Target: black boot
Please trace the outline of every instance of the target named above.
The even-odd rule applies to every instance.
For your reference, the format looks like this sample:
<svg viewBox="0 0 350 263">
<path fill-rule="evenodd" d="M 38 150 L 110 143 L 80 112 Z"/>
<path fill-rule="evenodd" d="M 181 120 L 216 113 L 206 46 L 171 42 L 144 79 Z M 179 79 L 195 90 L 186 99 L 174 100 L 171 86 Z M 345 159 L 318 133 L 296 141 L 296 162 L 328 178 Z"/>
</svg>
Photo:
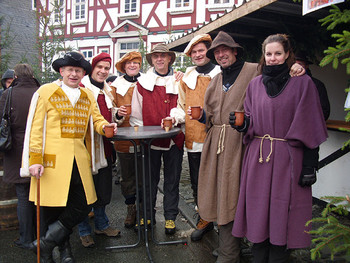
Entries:
<svg viewBox="0 0 350 263">
<path fill-rule="evenodd" d="M 60 221 L 56 221 L 50 225 L 49 226 L 45 236 L 40 238 L 40 253 L 41 261 L 44 263 L 54 263 L 53 259 L 52 258 L 52 252 L 55 246 L 59 244 L 63 243 L 63 241 L 67 239 L 71 232 L 65 227 L 64 227 Z M 37 253 L 37 240 L 35 240 L 35 241 L 31 243 L 30 248 L 33 252 Z"/>
<path fill-rule="evenodd" d="M 196 230 L 191 234 L 191 240 L 194 241 L 200 241 L 206 233 L 214 229 L 214 224 L 211 222 L 206 221 L 200 218 L 199 214 L 198 217 L 198 221 L 196 226 Z"/>
<path fill-rule="evenodd" d="M 74 258 L 72 254 L 71 247 L 69 240 L 68 238 L 62 245 L 59 245 L 59 249 L 60 255 L 61 263 L 75 263 L 75 262 Z"/>
</svg>

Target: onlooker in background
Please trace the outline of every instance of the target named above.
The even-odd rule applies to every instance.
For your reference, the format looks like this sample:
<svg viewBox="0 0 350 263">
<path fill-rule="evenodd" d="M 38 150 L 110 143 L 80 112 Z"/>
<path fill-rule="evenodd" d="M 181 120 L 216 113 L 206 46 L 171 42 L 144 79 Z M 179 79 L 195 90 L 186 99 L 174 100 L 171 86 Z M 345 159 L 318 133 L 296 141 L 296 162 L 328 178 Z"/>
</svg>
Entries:
<svg viewBox="0 0 350 263">
<path fill-rule="evenodd" d="M 176 57 L 175 52 L 170 51 L 166 45 L 162 43 L 154 46 L 150 53 L 146 54 L 147 61 L 152 66 L 147 73 L 138 78 L 137 87 L 134 92 L 132 100 L 132 112 L 130 120 L 131 125 L 148 126 L 161 125 L 162 119 L 169 116 L 171 109 L 177 107 L 178 91 L 178 81 L 171 66 L 174 62 Z M 184 134 L 180 133 L 176 137 L 169 139 L 158 139 L 153 141 L 151 147 L 150 159 L 151 165 L 151 172 L 152 208 L 148 207 L 149 203 L 146 199 L 147 203 L 147 217 L 150 218 L 152 212 L 155 217 L 155 206 L 160 176 L 160 171 L 163 157 L 164 171 L 164 198 L 163 202 L 165 222 L 165 233 L 170 235 L 174 234 L 176 230 L 175 221 L 179 212 L 178 208 L 179 196 L 179 184 L 182 166 L 183 152 Z M 141 220 L 140 225 L 147 223 Z"/>
<path fill-rule="evenodd" d="M 114 154 L 116 158 L 115 162 L 112 166 L 112 175 L 115 176 L 116 176 L 115 184 L 119 184 L 120 182 L 121 175 L 120 166 L 120 161 L 118 157 L 117 158 L 116 153 L 114 153 Z M 117 79 L 117 76 L 113 75 L 111 75 L 106 79 L 106 83 L 110 86 L 115 79 Z M 116 93 L 112 91 L 112 95 L 114 96 L 115 94 Z M 114 97 L 114 100 L 116 100 L 116 97 Z M 113 115 L 112 117 L 114 117 Z M 92 211 L 91 213 L 93 213 Z M 90 214 L 89 215 L 90 217 Z"/>
<path fill-rule="evenodd" d="M 109 76 L 106 80 L 107 84 L 110 86 L 113 82 L 113 80 L 114 82 L 116 78 L 117 80 L 117 76 L 113 75 Z"/>
<path fill-rule="evenodd" d="M 68 52 L 61 58 L 56 59 L 52 65 L 53 69 L 61 74 L 63 79 L 41 86 L 33 95 L 28 116 L 22 158 L 21 176 L 32 176 L 31 181 L 29 200 L 34 201 L 38 205 L 37 194 L 37 179 L 40 179 L 40 202 L 42 219 L 41 223 L 45 228 L 40 239 L 40 255 L 43 262 L 53 262 L 52 252 L 55 247 L 59 246 L 61 262 L 74 262 L 69 242 L 73 227 L 82 222 L 91 210 L 91 206 L 97 199 L 91 170 L 96 171 L 94 158 L 91 158 L 85 144 L 87 130 L 96 130 L 99 134 L 104 135 L 104 127 L 109 124 L 100 113 L 95 99 L 91 90 L 79 88 L 79 84 L 84 76 L 91 72 L 91 65 L 79 52 Z M 37 240 L 31 243 L 31 250 L 36 253 L 37 247 Z M 114 128 L 114 135 L 117 131 L 116 123 L 110 123 Z M 91 147 L 95 146 L 90 142 Z"/>
<path fill-rule="evenodd" d="M 104 137 L 96 132 L 94 132 L 95 152 L 95 160 L 97 173 L 93 173 L 94 184 L 97 196 L 97 200 L 93 205 L 95 229 L 94 232 L 97 234 L 103 234 L 110 237 L 115 237 L 119 235 L 120 231 L 110 226 L 109 221 L 105 210 L 107 205 L 110 203 L 112 194 L 112 163 L 114 162 L 113 151 L 113 144 Z M 96 101 L 101 114 L 108 122 L 112 122 L 112 113 L 114 105 L 112 91 L 106 82 L 111 66 L 111 58 L 109 54 L 105 53 L 101 53 L 92 58 L 91 62 L 92 66 L 92 70 L 90 74 L 83 77 L 81 84 L 92 92 Z M 85 247 L 90 247 L 94 246 L 94 241 L 91 235 L 92 230 L 89 223 L 89 219 L 87 216 L 85 220 L 78 225 L 79 233 L 82 244 Z"/>
<path fill-rule="evenodd" d="M 289 78 L 290 67 L 294 60 L 290 42 L 285 34 L 275 34 L 266 38 L 262 45 L 263 54 L 260 63 L 262 71 L 262 76 L 256 77 L 249 83 L 244 104 L 245 115 L 243 124 L 236 125 L 234 115 L 230 113 L 230 125 L 238 131 L 246 131 L 243 142 L 247 145 L 244 156 L 238 204 L 232 234 L 238 237 L 246 237 L 252 244 L 253 262 L 289 262 L 290 249 L 310 247 L 311 236 L 306 232 L 312 228 L 304 226 L 312 215 L 312 196 L 308 173 L 304 173 L 303 154 L 303 146 L 314 149 L 327 139 L 327 131 L 316 88 L 312 80 L 306 75 L 299 77 Z"/>
<path fill-rule="evenodd" d="M 10 86 L 14 78 L 14 70 L 10 69 L 7 69 L 3 75 L 2 76 L 1 82 L 2 86 L 2 89 L 0 91 L 0 97 L 1 95 L 4 91 L 5 90 Z"/>
<path fill-rule="evenodd" d="M 317 88 L 320 101 L 325 122 L 329 118 L 330 112 L 330 105 L 328 97 L 326 88 L 323 82 L 313 77 L 309 68 L 309 65 L 314 64 L 310 61 L 309 61 L 304 51 L 300 51 L 295 54 L 295 62 L 302 66 L 306 70 L 306 74 L 310 76 Z M 311 149 L 305 146 L 304 145 L 303 166 L 303 173 L 308 175 L 308 182 L 309 186 L 315 183 L 317 179 L 316 173 L 318 169 L 319 153 L 319 147 L 315 147 L 314 149 Z"/>
<path fill-rule="evenodd" d="M 20 239 L 14 241 L 17 246 L 24 248 L 29 248 L 29 244 L 35 240 L 35 226 L 36 222 L 35 218 L 35 208 L 34 203 L 29 201 L 30 178 L 22 178 L 19 173 L 21 165 L 24 136 L 27 117 L 32 96 L 41 84 L 34 78 L 33 70 L 29 64 L 17 64 L 14 68 L 15 79 L 12 82 L 11 111 L 10 117 L 11 119 L 12 149 L 4 154 L 4 170 L 3 181 L 7 183 L 14 183 L 18 200 L 17 209 L 17 215 L 19 223 L 19 229 Z M 6 89 L 3 94 L 0 100 L 0 113 L 2 113 L 4 108 L 9 89 Z"/>
<path fill-rule="evenodd" d="M 191 120 L 189 115 L 186 114 L 188 106 L 199 106 L 203 107 L 204 101 L 204 96 L 210 81 L 216 75 L 222 71 L 219 66 L 214 65 L 206 55 L 206 53 L 212 42 L 210 35 L 206 34 L 201 34 L 193 38 L 187 46 L 184 51 L 187 56 L 191 57 L 192 61 L 196 66 L 192 67 L 188 67 L 180 83 L 178 103 L 177 108 L 173 108 L 170 112 L 170 116 L 175 118 L 175 125 L 185 123 L 185 147 L 187 151 L 190 172 L 191 186 L 193 191 L 193 195 L 196 206 L 197 204 L 197 200 L 198 178 L 201 156 L 204 141 L 206 134 L 205 124 L 199 122 L 195 120 Z M 213 229 L 213 222 L 204 221 L 199 215 L 196 229 L 191 235 L 191 241 L 200 241 L 205 233 Z"/>
<path fill-rule="evenodd" d="M 118 71 L 125 74 L 114 81 L 110 86 L 116 95 L 116 105 L 118 109 L 116 116 L 118 127 L 130 127 L 129 119 L 130 117 L 127 113 L 126 105 L 131 104 L 133 92 L 137 82 L 138 77 L 140 77 L 140 73 L 139 73 L 142 61 L 141 53 L 134 51 L 126 53 L 115 65 Z M 125 228 L 132 228 L 136 223 L 136 187 L 135 168 L 134 147 L 132 143 L 127 141 L 121 141 L 115 144 L 115 148 L 120 162 L 122 179 L 120 183 L 122 193 L 125 199 L 125 203 L 127 206 L 127 215 L 124 222 Z M 139 184 L 140 185 L 142 179 L 140 177 Z M 142 173 L 139 169 L 139 175 Z M 140 160 L 137 164 L 141 164 Z"/>
<path fill-rule="evenodd" d="M 309 75 L 315 84 L 317 88 L 319 95 L 324 118 L 326 121 L 329 117 L 330 113 L 330 105 L 326 88 L 323 82 L 318 79 L 313 77 L 310 70 L 309 65 L 310 65 L 314 64 L 310 61 L 309 61 L 304 51 L 300 51 L 295 53 L 295 62 L 305 68 L 307 76 L 308 75 Z"/>
</svg>

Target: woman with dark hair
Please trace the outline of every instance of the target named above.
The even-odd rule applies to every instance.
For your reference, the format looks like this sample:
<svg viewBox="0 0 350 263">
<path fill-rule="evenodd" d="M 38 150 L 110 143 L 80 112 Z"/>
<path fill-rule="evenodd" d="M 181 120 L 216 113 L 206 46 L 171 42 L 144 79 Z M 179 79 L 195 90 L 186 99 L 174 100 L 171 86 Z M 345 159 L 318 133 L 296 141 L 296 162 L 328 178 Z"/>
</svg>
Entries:
<svg viewBox="0 0 350 263">
<path fill-rule="evenodd" d="M 328 136 L 316 87 L 310 77 L 306 75 L 291 78 L 289 74 L 291 63 L 295 60 L 287 35 L 277 34 L 266 38 L 262 46 L 263 55 L 260 64 L 262 71 L 262 75 L 255 78 L 249 84 L 244 105 L 245 115 L 244 124 L 236 127 L 234 113 L 230 113 L 230 123 L 232 127 L 241 132 L 246 132 L 244 139 L 246 146 L 242 167 L 240 191 L 237 209 L 232 234 L 237 237 L 245 237 L 254 244 L 252 250 L 254 258 L 253 262 L 287 262 L 291 249 L 308 247 L 310 243 L 309 227 L 305 227 L 305 223 L 312 217 L 312 195 L 309 181 L 309 174 L 304 172 L 303 161 L 303 150 L 305 146 L 311 149 L 318 147 Z"/>
<path fill-rule="evenodd" d="M 34 73 L 30 65 L 26 64 L 17 64 L 14 69 L 14 79 L 11 85 L 12 92 L 11 101 L 11 112 L 10 116 L 11 120 L 12 146 L 11 150 L 4 155 L 4 172 L 3 181 L 6 183 L 11 183 L 15 184 L 16 192 L 18 200 L 17 213 L 19 224 L 19 228 L 20 236 L 19 240 L 15 240 L 15 245 L 26 249 L 30 243 L 34 241 L 35 237 L 35 207 L 33 203 L 29 201 L 30 178 L 28 177 L 24 178 L 19 175 L 21 165 L 23 144 L 27 118 L 29 107 L 33 93 L 37 90 L 40 85 L 38 81 L 33 77 Z M 4 109 L 5 103 L 9 89 L 6 89 L 3 93 L 0 102 L 0 113 L 2 113 Z"/>
</svg>

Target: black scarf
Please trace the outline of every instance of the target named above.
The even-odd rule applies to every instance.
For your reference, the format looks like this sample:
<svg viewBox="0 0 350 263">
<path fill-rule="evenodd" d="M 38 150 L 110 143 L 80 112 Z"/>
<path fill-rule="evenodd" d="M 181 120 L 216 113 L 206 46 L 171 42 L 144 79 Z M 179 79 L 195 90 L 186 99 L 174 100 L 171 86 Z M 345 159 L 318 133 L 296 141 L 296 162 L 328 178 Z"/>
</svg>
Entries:
<svg viewBox="0 0 350 263">
<path fill-rule="evenodd" d="M 290 71 L 288 66 L 286 62 L 283 64 L 268 66 L 264 66 L 262 72 L 263 83 L 264 83 L 266 90 L 267 94 L 271 97 L 275 97 L 279 95 L 286 85 L 286 84 L 290 77 L 289 72 Z"/>
<path fill-rule="evenodd" d="M 89 77 L 91 84 L 92 84 L 98 88 L 101 89 L 103 89 L 104 85 L 104 82 L 98 82 L 94 80 L 91 76 L 90 74 Z"/>
<path fill-rule="evenodd" d="M 224 91 L 228 91 L 229 89 L 233 84 L 236 80 L 244 64 L 244 61 L 238 60 L 237 61 L 228 67 L 226 68 L 222 68 L 221 66 L 223 77 L 223 85 Z"/>
<path fill-rule="evenodd" d="M 130 76 L 126 74 L 124 76 L 125 80 L 127 80 L 127 81 L 132 83 L 137 82 L 137 80 L 140 75 L 140 73 L 138 73 L 138 74 L 134 76 Z"/>
<path fill-rule="evenodd" d="M 214 69 L 215 65 L 213 63 L 209 62 L 208 63 L 202 66 L 197 66 L 196 69 L 197 72 L 203 74 L 207 74 L 209 73 Z"/>
</svg>

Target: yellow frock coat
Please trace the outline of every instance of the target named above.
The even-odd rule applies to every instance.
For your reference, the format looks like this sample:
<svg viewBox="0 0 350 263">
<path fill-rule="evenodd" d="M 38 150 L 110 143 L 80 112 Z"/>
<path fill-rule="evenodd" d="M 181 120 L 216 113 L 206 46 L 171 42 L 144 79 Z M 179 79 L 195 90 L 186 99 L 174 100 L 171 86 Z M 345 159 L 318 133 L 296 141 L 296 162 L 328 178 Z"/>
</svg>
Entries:
<svg viewBox="0 0 350 263">
<path fill-rule="evenodd" d="M 91 116 L 94 128 L 99 134 L 103 135 L 103 125 L 108 124 L 99 111 L 95 100 L 92 93 L 86 89 L 81 89 L 81 94 L 79 99 L 74 108 L 59 85 L 52 83 L 40 86 L 37 92 L 39 96 L 37 102 L 31 128 L 29 146 L 29 165 L 36 164 L 42 164 L 44 167 L 44 173 L 40 180 L 41 185 L 40 190 L 40 205 L 45 206 L 66 206 L 68 195 L 74 158 L 77 164 L 87 199 L 87 204 L 92 204 L 97 200 L 91 171 L 91 161 L 90 156 L 85 146 L 84 141 L 87 131 L 90 116 Z M 32 177 L 29 200 L 36 202 L 37 193 L 36 178 Z M 41 149 L 45 144 L 45 150 Z M 45 135 L 42 134 L 46 128 Z"/>
</svg>

